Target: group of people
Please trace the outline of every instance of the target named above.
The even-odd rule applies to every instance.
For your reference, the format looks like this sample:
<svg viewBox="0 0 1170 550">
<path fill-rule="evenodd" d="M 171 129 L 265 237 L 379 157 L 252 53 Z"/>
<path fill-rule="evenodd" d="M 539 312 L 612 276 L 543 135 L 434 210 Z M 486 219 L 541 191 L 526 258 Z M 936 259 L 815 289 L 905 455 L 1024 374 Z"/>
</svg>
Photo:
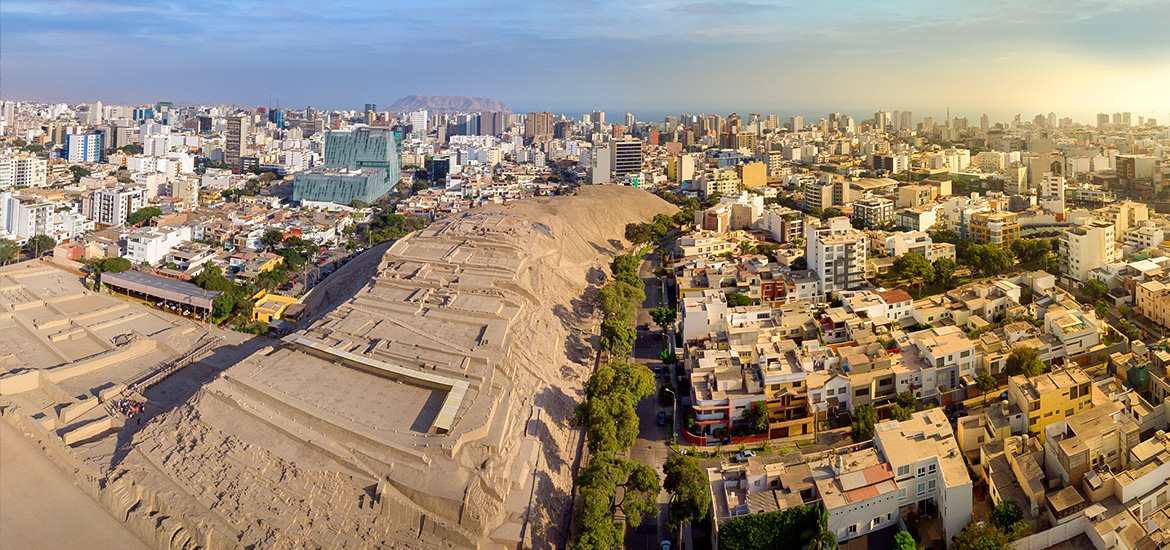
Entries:
<svg viewBox="0 0 1170 550">
<path fill-rule="evenodd" d="M 117 399 L 110 402 L 110 404 L 114 411 L 129 419 L 145 410 L 145 403 L 131 399 Z"/>
</svg>

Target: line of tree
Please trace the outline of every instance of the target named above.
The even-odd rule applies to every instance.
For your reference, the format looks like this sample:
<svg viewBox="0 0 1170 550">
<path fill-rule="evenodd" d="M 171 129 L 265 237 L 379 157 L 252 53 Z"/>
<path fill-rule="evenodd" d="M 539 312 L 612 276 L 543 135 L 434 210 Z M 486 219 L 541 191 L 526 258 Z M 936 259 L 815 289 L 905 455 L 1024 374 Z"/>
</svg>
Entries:
<svg viewBox="0 0 1170 550">
<path fill-rule="evenodd" d="M 95 290 L 100 288 L 101 280 L 101 276 L 103 272 L 120 273 L 131 269 L 132 265 L 126 258 L 118 257 L 113 258 L 102 258 L 93 260 L 89 262 L 89 266 L 93 270 L 95 278 Z"/>
<path fill-rule="evenodd" d="M 640 223 L 632 222 L 627 224 L 625 228 L 624 235 L 626 239 L 636 246 L 643 246 L 658 241 L 664 237 L 676 223 L 676 219 L 664 214 L 656 214 L 652 222 L 646 223 Z"/>
<path fill-rule="evenodd" d="M 636 272 L 640 258 L 635 255 L 619 255 L 610 263 L 614 278 L 601 289 L 596 298 L 596 302 L 603 315 L 601 326 L 601 348 L 616 358 L 628 357 L 632 352 L 636 334 L 633 324 L 637 310 L 645 300 L 644 283 Z"/>
<path fill-rule="evenodd" d="M 588 466 L 578 475 L 577 482 L 581 498 L 576 513 L 574 531 L 569 547 L 573 550 L 609 550 L 621 544 L 623 530 L 617 520 L 619 512 L 628 525 L 637 527 L 644 516 L 657 510 L 656 500 L 661 487 L 657 471 L 642 462 L 617 456 L 632 447 L 639 433 L 639 420 L 635 407 L 641 399 L 652 394 L 656 385 L 652 373 L 642 366 L 619 361 L 601 366 L 585 384 L 585 401 L 575 408 L 575 420 L 584 430 L 586 444 L 592 456 Z"/>
<path fill-rule="evenodd" d="M 412 232 L 426 227 L 428 220 L 424 216 L 398 214 L 391 211 L 383 211 L 372 218 L 365 228 L 367 239 L 371 246 L 387 240 L 396 240 Z"/>
</svg>

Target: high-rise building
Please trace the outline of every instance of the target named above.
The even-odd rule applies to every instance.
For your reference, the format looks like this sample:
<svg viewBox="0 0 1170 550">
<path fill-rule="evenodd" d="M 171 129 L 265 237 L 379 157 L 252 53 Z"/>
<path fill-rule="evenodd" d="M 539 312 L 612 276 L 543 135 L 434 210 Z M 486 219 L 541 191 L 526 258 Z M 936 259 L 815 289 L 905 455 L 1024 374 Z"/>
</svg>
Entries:
<svg viewBox="0 0 1170 550">
<path fill-rule="evenodd" d="M 642 150 L 642 142 L 638 139 L 616 141 L 612 143 L 614 160 L 613 165 L 613 170 L 617 175 L 621 175 L 640 172 L 642 168 L 643 155 Z"/>
<path fill-rule="evenodd" d="M 1064 230 L 1060 238 L 1059 254 L 1062 274 L 1078 282 L 1088 281 L 1090 271 L 1102 264 L 1116 261 L 1117 257 L 1115 246 L 1115 224 L 1105 221 L 1092 219 L 1082 225 Z"/>
<path fill-rule="evenodd" d="M 417 111 L 410 114 L 410 122 L 412 127 L 412 131 L 426 137 L 428 130 L 428 111 L 424 109 L 423 110 Z"/>
<path fill-rule="evenodd" d="M 534 112 L 529 113 L 525 120 L 525 135 L 534 142 L 545 141 L 552 138 L 554 121 L 552 113 L 546 111 L 542 113 Z"/>
<path fill-rule="evenodd" d="M 22 239 L 26 239 L 49 232 L 54 209 L 54 204 L 29 196 L 15 195 L 9 192 L 2 192 L 0 196 L 0 228 Z"/>
<path fill-rule="evenodd" d="M 593 111 L 591 114 L 591 121 L 595 124 L 605 124 L 605 111 Z"/>
<path fill-rule="evenodd" d="M 633 127 L 635 123 L 635 116 L 630 113 L 626 113 L 625 118 L 625 126 L 628 128 Z"/>
<path fill-rule="evenodd" d="M 363 113 L 373 112 L 377 112 L 377 107 L 375 103 L 366 103 L 364 106 Z"/>
<path fill-rule="evenodd" d="M 985 112 L 980 119 L 980 128 L 982 131 L 986 131 L 990 128 L 989 117 Z"/>
<path fill-rule="evenodd" d="M 803 128 L 804 124 L 803 117 L 799 115 L 795 115 L 789 118 L 788 125 L 790 131 L 795 132 Z"/>
<path fill-rule="evenodd" d="M 285 125 L 285 113 L 284 109 L 273 109 L 268 112 L 268 121 L 274 123 L 278 129 L 284 129 Z"/>
<path fill-rule="evenodd" d="M 874 112 L 874 117 L 875 127 L 879 130 L 884 130 L 891 125 L 891 113 L 886 111 Z"/>
<path fill-rule="evenodd" d="M 234 169 L 239 166 L 241 155 L 242 157 L 248 126 L 246 117 L 242 115 L 235 115 L 227 118 L 227 126 L 226 130 L 224 152 L 225 162 Z"/>
<path fill-rule="evenodd" d="M 100 135 L 96 134 L 68 134 L 66 141 L 66 157 L 70 163 L 97 162 L 101 159 L 102 147 L 102 140 Z"/>
<path fill-rule="evenodd" d="M 0 156 L 0 190 L 16 187 L 45 187 L 47 182 L 47 160 L 30 155 L 19 155 Z"/>
<path fill-rule="evenodd" d="M 143 185 L 120 185 L 112 188 L 106 187 L 83 193 L 81 199 L 82 214 L 98 224 L 109 226 L 115 226 L 124 224 L 131 213 L 146 206 L 148 198 L 148 188 Z"/>
<path fill-rule="evenodd" d="M 1131 123 L 1132 119 L 1132 114 L 1129 112 L 1122 112 L 1121 115 L 1121 125 L 1127 127 L 1133 126 Z"/>
<path fill-rule="evenodd" d="M 479 127 L 480 135 L 493 136 L 497 136 L 505 132 L 504 118 L 504 114 L 498 111 L 484 111 L 480 113 L 480 123 Z M 554 135 L 556 132 L 556 128 L 560 123 L 554 124 Z"/>
<path fill-rule="evenodd" d="M 1096 117 L 1097 125 L 1098 128 L 1102 128 L 1110 123 L 1109 115 L 1106 113 L 1098 113 Z"/>
<path fill-rule="evenodd" d="M 344 131 L 331 131 L 326 134 L 323 166 L 298 173 L 294 176 L 293 201 L 314 201 L 350 204 L 356 200 L 372 202 L 391 191 L 400 179 L 401 165 L 401 134 L 386 127 L 362 127 Z"/>
<path fill-rule="evenodd" d="M 817 273 L 820 282 L 819 293 L 822 296 L 832 292 L 859 288 L 864 281 L 867 252 L 867 238 L 865 234 L 853 228 L 848 217 L 832 217 L 819 226 L 810 224 L 807 228 L 806 251 L 808 268 Z"/>
</svg>

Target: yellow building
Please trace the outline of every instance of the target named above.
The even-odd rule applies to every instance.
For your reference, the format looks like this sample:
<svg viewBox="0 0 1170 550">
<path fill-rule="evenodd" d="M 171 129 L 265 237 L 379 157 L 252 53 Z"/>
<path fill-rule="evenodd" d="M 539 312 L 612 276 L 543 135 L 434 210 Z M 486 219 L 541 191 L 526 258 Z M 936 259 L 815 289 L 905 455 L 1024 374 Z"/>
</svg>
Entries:
<svg viewBox="0 0 1170 550">
<path fill-rule="evenodd" d="M 271 323 L 282 318 L 286 310 L 292 305 L 299 302 L 294 298 L 271 294 L 262 290 L 253 297 L 256 301 L 252 311 L 252 322 L 256 322 Z"/>
<path fill-rule="evenodd" d="M 1075 414 L 1093 407 L 1091 378 L 1078 368 L 1070 368 L 1040 375 L 1030 379 L 1022 375 L 1012 376 L 1008 382 L 1009 401 L 1018 407 L 1025 414 L 1027 431 L 1042 441 L 1045 427 Z"/>
<path fill-rule="evenodd" d="M 979 244 L 991 244 L 1006 248 L 1015 240 L 1020 238 L 1020 227 L 1018 214 L 1010 212 L 980 212 L 972 214 L 969 224 L 969 233 L 972 240 Z"/>
</svg>

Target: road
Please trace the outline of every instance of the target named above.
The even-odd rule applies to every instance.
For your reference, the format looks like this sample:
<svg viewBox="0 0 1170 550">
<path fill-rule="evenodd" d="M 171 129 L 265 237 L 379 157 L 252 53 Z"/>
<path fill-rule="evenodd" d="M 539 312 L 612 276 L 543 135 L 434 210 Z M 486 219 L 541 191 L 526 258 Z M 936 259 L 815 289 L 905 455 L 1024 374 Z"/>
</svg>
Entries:
<svg viewBox="0 0 1170 550">
<path fill-rule="evenodd" d="M 660 305 L 660 280 L 652 274 L 660 259 L 656 251 L 648 254 L 639 268 L 639 274 L 645 283 L 646 300 L 637 314 L 636 322 L 639 327 L 649 323 L 651 330 L 638 330 L 633 353 L 635 362 L 650 367 L 661 363 L 662 338 L 650 317 L 649 310 Z M 669 408 L 659 406 L 656 388 L 655 394 L 642 400 L 637 406 L 640 428 L 639 436 L 629 452 L 629 457 L 644 462 L 662 473 L 661 466 L 672 451 L 667 444 L 668 427 L 657 425 L 657 416 L 659 412 L 671 413 Z M 654 517 L 646 517 L 638 528 L 627 530 L 625 547 L 630 550 L 659 550 L 661 540 L 673 538 L 667 526 L 669 494 L 663 490 L 659 495 L 659 513 Z M 658 377 L 658 388 L 664 383 L 663 377 Z"/>
</svg>

